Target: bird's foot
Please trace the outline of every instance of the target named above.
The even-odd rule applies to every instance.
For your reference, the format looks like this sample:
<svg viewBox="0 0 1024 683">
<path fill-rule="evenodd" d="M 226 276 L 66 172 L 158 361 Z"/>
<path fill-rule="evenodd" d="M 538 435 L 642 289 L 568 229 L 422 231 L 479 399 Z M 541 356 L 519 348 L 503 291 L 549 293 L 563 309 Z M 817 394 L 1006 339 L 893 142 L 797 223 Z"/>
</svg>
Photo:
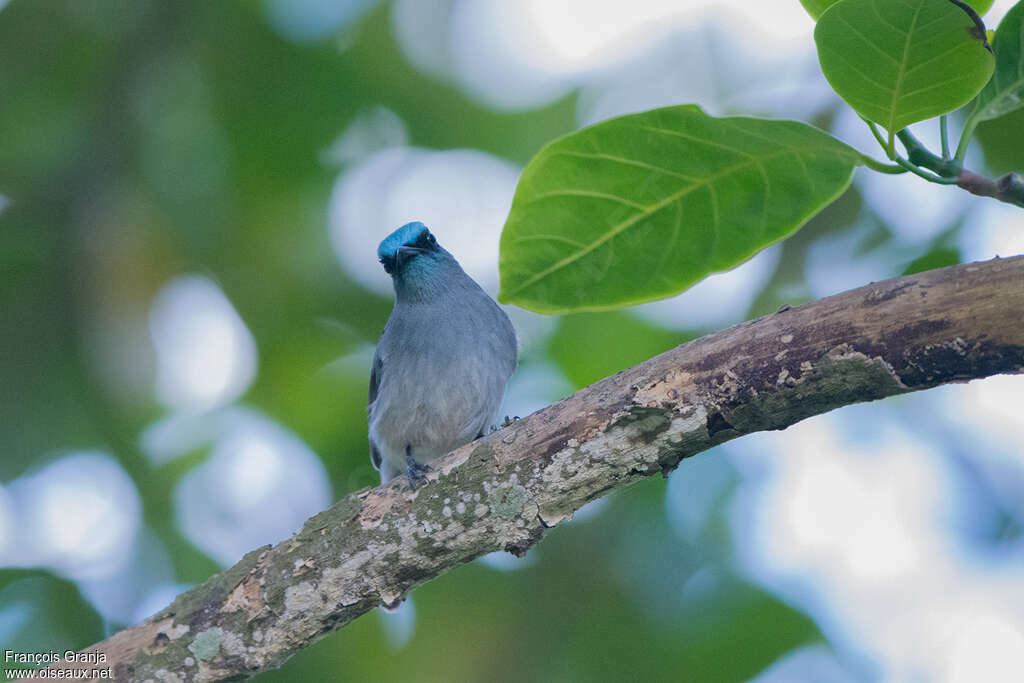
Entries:
<svg viewBox="0 0 1024 683">
<path fill-rule="evenodd" d="M 521 419 L 519 416 L 514 416 L 510 418 L 506 414 L 504 422 L 500 423 L 500 428 L 504 428 L 509 426 L 515 422 Z"/>
<path fill-rule="evenodd" d="M 411 455 L 407 453 L 406 458 L 406 473 L 411 487 L 414 491 L 418 486 L 418 482 L 422 482 L 426 479 L 426 474 L 433 469 L 427 464 L 422 464 L 416 461 Z"/>
</svg>

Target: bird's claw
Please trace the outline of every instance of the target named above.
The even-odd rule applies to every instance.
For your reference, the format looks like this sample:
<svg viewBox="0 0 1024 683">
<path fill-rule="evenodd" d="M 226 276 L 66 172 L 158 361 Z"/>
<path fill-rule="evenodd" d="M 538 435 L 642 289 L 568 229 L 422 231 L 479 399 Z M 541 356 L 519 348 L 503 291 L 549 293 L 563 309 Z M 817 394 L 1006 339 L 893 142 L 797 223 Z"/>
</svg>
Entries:
<svg viewBox="0 0 1024 683">
<path fill-rule="evenodd" d="M 433 469 L 428 465 L 417 462 L 410 454 L 406 454 L 406 472 L 410 487 L 414 490 L 418 487 L 418 482 L 422 482 L 426 478 L 426 474 Z"/>
<path fill-rule="evenodd" d="M 519 416 L 514 416 L 510 418 L 510 417 L 506 415 L 504 421 L 500 424 L 500 428 L 504 428 L 509 426 L 515 422 L 521 419 Z"/>
</svg>

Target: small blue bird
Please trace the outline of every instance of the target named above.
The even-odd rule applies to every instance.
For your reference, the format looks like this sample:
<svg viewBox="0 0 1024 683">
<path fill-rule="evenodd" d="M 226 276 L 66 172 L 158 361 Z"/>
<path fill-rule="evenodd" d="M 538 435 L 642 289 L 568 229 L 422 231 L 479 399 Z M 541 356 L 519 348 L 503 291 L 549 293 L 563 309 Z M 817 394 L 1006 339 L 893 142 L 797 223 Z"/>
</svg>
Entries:
<svg viewBox="0 0 1024 683">
<path fill-rule="evenodd" d="M 453 256 L 440 245 L 424 224 L 412 221 L 390 234 L 378 247 L 378 258 L 392 279 L 397 299 L 375 351 L 369 389 L 369 439 L 372 464 L 380 471 L 382 484 L 404 470 L 413 489 L 426 473 L 429 461 L 494 430 L 506 385 L 517 364 L 517 336 L 507 315 L 460 266 Z"/>
</svg>

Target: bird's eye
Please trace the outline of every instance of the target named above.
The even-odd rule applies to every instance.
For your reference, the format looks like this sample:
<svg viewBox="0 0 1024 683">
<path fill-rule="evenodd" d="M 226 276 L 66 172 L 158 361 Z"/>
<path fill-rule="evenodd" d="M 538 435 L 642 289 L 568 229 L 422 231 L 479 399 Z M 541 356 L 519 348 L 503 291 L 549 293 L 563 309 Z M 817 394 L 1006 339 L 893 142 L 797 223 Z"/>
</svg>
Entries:
<svg viewBox="0 0 1024 683">
<path fill-rule="evenodd" d="M 422 249 L 433 249 L 437 245 L 435 238 L 431 233 L 424 231 L 419 234 L 414 244 Z"/>
</svg>

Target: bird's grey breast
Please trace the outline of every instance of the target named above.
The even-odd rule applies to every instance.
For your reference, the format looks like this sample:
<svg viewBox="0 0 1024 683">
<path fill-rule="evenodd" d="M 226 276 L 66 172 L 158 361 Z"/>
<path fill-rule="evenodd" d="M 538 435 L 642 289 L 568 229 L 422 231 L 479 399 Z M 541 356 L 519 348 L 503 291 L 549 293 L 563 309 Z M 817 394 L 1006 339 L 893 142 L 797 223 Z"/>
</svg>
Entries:
<svg viewBox="0 0 1024 683">
<path fill-rule="evenodd" d="M 416 459 L 422 461 L 437 457 L 489 431 L 496 418 L 508 379 L 515 368 L 517 351 L 515 334 L 506 314 L 474 283 L 466 276 L 466 285 L 454 287 L 443 296 L 427 302 L 397 302 L 379 343 L 374 364 L 375 382 L 371 380 L 370 437 L 383 457 L 398 464 L 410 446 Z"/>
</svg>

